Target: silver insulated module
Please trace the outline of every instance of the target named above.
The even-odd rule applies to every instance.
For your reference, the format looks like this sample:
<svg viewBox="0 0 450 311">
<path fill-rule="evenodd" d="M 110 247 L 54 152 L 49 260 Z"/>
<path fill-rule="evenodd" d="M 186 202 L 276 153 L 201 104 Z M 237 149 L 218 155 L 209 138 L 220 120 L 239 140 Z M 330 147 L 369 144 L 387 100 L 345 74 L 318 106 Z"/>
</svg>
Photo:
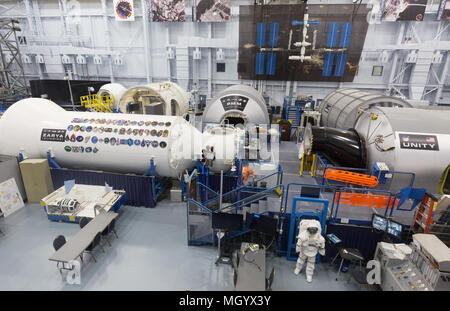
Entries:
<svg viewBox="0 0 450 311">
<path fill-rule="evenodd" d="M 347 88 L 342 88 L 335 91 L 326 96 L 320 105 L 319 110 L 321 114 L 321 121 L 323 126 L 327 127 L 331 127 L 344 129 L 353 128 L 358 115 L 361 111 L 371 107 L 412 107 L 409 103 L 399 98 L 389 96 L 379 93 Z"/>
</svg>

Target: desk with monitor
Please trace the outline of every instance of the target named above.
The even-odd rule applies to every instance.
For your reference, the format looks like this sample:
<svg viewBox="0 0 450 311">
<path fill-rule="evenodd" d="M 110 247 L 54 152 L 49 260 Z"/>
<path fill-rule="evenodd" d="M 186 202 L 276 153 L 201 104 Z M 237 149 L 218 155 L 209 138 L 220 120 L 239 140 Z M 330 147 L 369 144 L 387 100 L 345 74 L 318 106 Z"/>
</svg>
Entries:
<svg viewBox="0 0 450 311">
<path fill-rule="evenodd" d="M 245 242 L 241 243 L 240 248 L 233 253 L 234 260 L 224 258 L 221 253 L 221 239 L 229 234 L 230 231 L 242 231 L 244 227 L 243 215 L 239 214 L 225 213 L 212 213 L 212 228 L 218 230 L 217 234 L 218 240 L 218 257 L 215 263 L 229 263 L 233 265 L 233 271 L 236 290 L 265 290 L 271 287 L 274 276 L 274 268 L 269 276 L 266 280 L 266 251 L 272 244 L 276 237 L 278 220 L 268 216 L 259 214 L 246 213 L 245 218 L 245 229 L 258 232 L 273 237 L 272 241 L 267 247 L 261 244 L 249 242 Z"/>
</svg>

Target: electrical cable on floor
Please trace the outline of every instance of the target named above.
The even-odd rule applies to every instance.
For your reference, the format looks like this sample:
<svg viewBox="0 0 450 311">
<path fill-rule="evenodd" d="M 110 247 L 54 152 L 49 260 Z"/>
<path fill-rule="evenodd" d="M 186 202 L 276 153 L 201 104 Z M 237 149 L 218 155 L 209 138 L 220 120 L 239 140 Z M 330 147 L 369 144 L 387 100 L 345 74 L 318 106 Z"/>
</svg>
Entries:
<svg viewBox="0 0 450 311">
<path fill-rule="evenodd" d="M 245 252 L 243 256 L 243 260 L 248 263 L 253 264 L 261 271 L 262 271 L 261 267 L 255 262 L 255 259 L 254 259 L 251 261 L 246 258 L 246 256 L 248 252 L 250 249 L 251 248 L 247 248 L 245 251 Z"/>
</svg>

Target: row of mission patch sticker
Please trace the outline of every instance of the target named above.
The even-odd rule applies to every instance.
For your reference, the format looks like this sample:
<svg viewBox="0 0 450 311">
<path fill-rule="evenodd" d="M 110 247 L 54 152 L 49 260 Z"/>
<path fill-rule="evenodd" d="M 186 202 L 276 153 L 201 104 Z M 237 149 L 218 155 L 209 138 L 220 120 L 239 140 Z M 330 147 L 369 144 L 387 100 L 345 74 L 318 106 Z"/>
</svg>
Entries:
<svg viewBox="0 0 450 311">
<path fill-rule="evenodd" d="M 117 129 L 100 127 L 100 128 L 95 127 L 93 128 L 90 126 L 86 127 L 82 126 L 77 126 L 69 125 L 67 129 L 70 133 L 72 131 L 76 132 L 80 131 L 81 132 L 85 132 L 89 133 L 90 132 L 102 134 L 103 133 L 117 133 L 121 135 L 126 135 L 124 134 L 130 135 L 132 134 L 136 136 L 138 135 L 141 136 L 145 133 L 148 136 L 154 136 L 161 137 L 159 136 L 167 137 L 170 131 L 166 130 L 159 130 L 159 131 L 155 129 L 151 130 L 147 129 L 137 129 L 125 128 Z"/>
<path fill-rule="evenodd" d="M 92 137 L 72 134 L 71 136 L 67 135 L 65 139 L 67 141 L 75 142 L 94 143 L 92 144 L 102 143 L 114 145 L 122 145 L 147 147 L 151 146 L 155 148 L 159 146 L 162 148 L 166 148 L 167 144 L 165 141 L 157 142 L 159 141 L 143 140 L 129 138 L 127 139 L 113 138 L 99 138 L 95 136 Z M 160 137 L 160 136 L 167 137 L 170 131 L 166 130 L 158 130 L 124 128 L 118 129 L 99 127 L 73 125 L 69 125 L 67 129 L 70 133 L 72 131 L 77 132 L 77 131 L 89 133 L 90 132 L 102 134 L 103 133 L 119 133 L 120 135 L 131 134 L 143 136 L 143 134 Z M 123 126 L 151 126 L 171 126 L 171 122 L 141 121 L 117 120 L 95 119 L 80 119 L 76 118 L 71 121 L 74 123 L 90 123 Z M 100 150 L 95 147 L 69 146 L 65 146 L 65 150 L 68 152 L 84 153 L 83 152 L 89 153 L 91 152 L 96 153 Z"/>
<path fill-rule="evenodd" d="M 94 119 L 87 119 L 74 118 L 71 123 L 81 123 L 100 124 L 124 126 L 144 126 L 142 125 L 149 126 L 164 126 L 169 127 L 171 124 L 171 122 L 167 122 L 147 121 L 134 121 L 126 120 Z"/>
</svg>

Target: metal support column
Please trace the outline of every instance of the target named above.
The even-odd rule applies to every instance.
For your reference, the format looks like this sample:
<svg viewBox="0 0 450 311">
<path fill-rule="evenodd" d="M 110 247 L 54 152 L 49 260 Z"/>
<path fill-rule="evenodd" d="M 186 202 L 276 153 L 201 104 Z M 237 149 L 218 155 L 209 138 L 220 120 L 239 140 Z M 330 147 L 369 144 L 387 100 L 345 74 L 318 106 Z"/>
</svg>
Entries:
<svg viewBox="0 0 450 311">
<path fill-rule="evenodd" d="M 14 19 L 0 19 L 0 101 L 15 101 L 19 98 L 29 96 L 30 92 L 25 77 L 23 64 L 16 32 L 21 30 L 18 24 L 20 23 Z"/>
</svg>

